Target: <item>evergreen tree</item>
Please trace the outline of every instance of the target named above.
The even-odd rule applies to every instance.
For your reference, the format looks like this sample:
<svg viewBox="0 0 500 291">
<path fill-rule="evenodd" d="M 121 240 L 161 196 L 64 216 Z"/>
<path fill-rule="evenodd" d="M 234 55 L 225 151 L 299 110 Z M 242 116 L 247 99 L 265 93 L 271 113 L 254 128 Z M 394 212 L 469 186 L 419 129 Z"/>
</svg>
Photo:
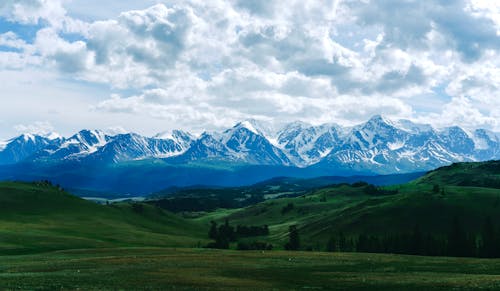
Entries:
<svg viewBox="0 0 500 291">
<path fill-rule="evenodd" d="M 484 222 L 483 224 L 481 237 L 482 241 L 480 248 L 480 256 L 485 257 L 491 258 L 499 256 L 496 250 L 496 246 L 497 242 L 495 230 L 491 220 L 490 217 L 486 217 Z"/>
<path fill-rule="evenodd" d="M 334 237 L 332 235 L 332 238 L 331 236 L 327 242 L 326 250 L 329 252 L 335 252 L 337 250 L 336 245 L 336 241 Z"/>
<path fill-rule="evenodd" d="M 226 240 L 230 242 L 236 241 L 236 235 L 233 227 L 229 225 L 229 223 L 228 219 L 226 219 L 224 224 L 219 227 L 218 233 L 218 237 L 222 237 Z"/>
<path fill-rule="evenodd" d="M 419 224 L 416 224 L 413 231 L 412 235 L 411 244 L 411 254 L 414 254 L 423 255 L 423 239 L 422 234 L 418 225 Z"/>
<path fill-rule="evenodd" d="M 468 240 L 466 232 L 465 232 L 461 223 L 459 219 L 455 216 L 453 220 L 452 227 L 450 232 L 448 236 L 448 242 L 447 255 L 452 256 L 462 257 L 463 256 L 467 256 L 469 252 L 468 248 Z"/>
<path fill-rule="evenodd" d="M 288 250 L 298 250 L 300 247 L 300 240 L 298 231 L 296 225 L 293 225 L 289 227 L 289 242 L 285 245 L 285 249 Z"/>
<path fill-rule="evenodd" d="M 342 231 L 338 233 L 338 251 L 344 252 L 348 251 L 346 239 Z"/>
<path fill-rule="evenodd" d="M 218 234 L 217 227 L 217 223 L 215 221 L 211 221 L 211 226 L 209 231 L 208 236 L 210 239 L 215 239 L 213 240 L 217 239 Z"/>
</svg>

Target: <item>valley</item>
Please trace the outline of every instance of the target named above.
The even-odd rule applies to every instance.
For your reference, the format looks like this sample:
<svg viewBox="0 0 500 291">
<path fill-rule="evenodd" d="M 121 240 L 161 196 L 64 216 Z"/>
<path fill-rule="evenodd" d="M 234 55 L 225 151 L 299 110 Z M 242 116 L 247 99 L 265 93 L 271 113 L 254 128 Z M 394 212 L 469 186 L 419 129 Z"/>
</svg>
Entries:
<svg viewBox="0 0 500 291">
<path fill-rule="evenodd" d="M 410 182 L 398 185 L 376 186 L 363 182 L 340 183 L 309 187 L 311 180 L 277 179 L 253 186 L 255 192 L 277 190 L 275 183 L 289 184 L 288 195 L 225 208 L 215 207 L 202 203 L 199 209 L 191 210 L 182 209 L 174 213 L 164 207 L 160 202 L 171 194 L 178 197 L 198 195 L 233 197 L 235 189 L 183 189 L 177 192 L 159 194 L 141 202 L 126 201 L 100 205 L 78 198 L 47 182 L 0 182 L 0 288 L 15 288 L 30 289 L 40 285 L 42 289 L 65 288 L 129 288 L 136 286 L 151 288 L 168 285 L 173 289 L 189 289 L 195 287 L 223 290 L 251 287 L 293 289 L 311 288 L 390 289 L 430 290 L 496 288 L 500 271 L 500 259 L 482 259 L 469 257 L 498 256 L 486 252 L 485 221 L 493 221 L 493 240 L 499 239 L 500 191 L 496 186 L 500 178 L 500 161 L 481 163 L 462 163 L 437 169 Z M 423 238 L 429 235 L 440 249 L 429 252 L 427 243 L 418 249 L 397 246 L 385 250 L 360 242 L 366 239 L 377 239 L 379 246 L 389 237 L 414 237 L 416 225 Z M 453 254 L 449 249 L 456 218 L 460 221 L 460 230 L 466 237 L 474 237 L 475 245 L 473 251 Z M 238 228 L 237 237 L 219 250 L 206 247 L 221 247 L 208 232 L 212 224 Z M 286 251 L 292 225 L 301 239 L 296 251 Z M 242 235 L 239 229 L 265 226 L 269 233 Z M 238 250 L 266 245 L 267 250 Z M 435 257 L 407 256 L 414 253 L 431 255 Z M 373 252 L 394 252 L 390 254 L 373 254 Z"/>
</svg>

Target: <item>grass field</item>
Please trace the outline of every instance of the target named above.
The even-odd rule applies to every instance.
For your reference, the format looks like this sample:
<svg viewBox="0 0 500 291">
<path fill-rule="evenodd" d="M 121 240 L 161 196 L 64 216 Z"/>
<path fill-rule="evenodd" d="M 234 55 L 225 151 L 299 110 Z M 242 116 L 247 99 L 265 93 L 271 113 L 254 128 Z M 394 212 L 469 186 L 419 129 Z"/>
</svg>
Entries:
<svg viewBox="0 0 500 291">
<path fill-rule="evenodd" d="M 325 250 L 327 239 L 341 231 L 352 238 L 359 234 L 386 234 L 410 231 L 416 222 L 424 232 L 447 235 L 453 217 L 458 215 L 462 219 L 465 229 L 474 234 L 480 229 L 485 217 L 490 217 L 496 224 L 500 219 L 500 189 L 493 187 L 498 179 L 498 167 L 497 162 L 489 164 L 479 164 L 479 171 L 470 163 L 435 171 L 415 182 L 383 188 L 386 194 L 370 194 L 368 186 L 339 185 L 312 190 L 298 197 L 274 199 L 239 209 L 220 209 L 210 212 L 174 214 L 153 205 L 141 203 L 124 203 L 101 205 L 80 199 L 46 183 L 0 183 L 0 290 L 121 290 L 161 289 L 180 290 L 368 290 L 500 290 L 500 259 L 451 258 L 359 253 L 287 252 L 281 250 L 288 237 L 288 226 L 298 225 L 302 249 Z M 269 225 L 269 236 L 247 238 L 273 244 L 273 251 L 252 251 L 214 250 L 199 248 L 211 241 L 207 238 L 210 221 L 222 222 L 229 218 L 231 225 Z M 473 172 L 480 186 L 461 185 L 463 180 L 451 180 L 461 167 L 467 167 L 466 171 Z M 440 185 L 438 192 L 433 189 L 436 183 Z M 291 203 L 294 207 L 283 211 Z"/>
<path fill-rule="evenodd" d="M 45 290 L 66 290 L 129 289 L 140 290 L 149 289 L 192 290 L 340 290 L 348 289 L 353 290 L 489 290 L 500 289 L 500 260 L 406 256 L 395 255 L 345 253 L 290 252 L 280 251 L 263 252 L 257 251 L 246 252 L 196 249 L 148 248 L 114 248 L 110 249 L 59 251 L 33 255 L 11 256 L 2 256 L 0 262 L 0 289 Z"/>
<path fill-rule="evenodd" d="M 51 186 L 31 183 L 7 183 L 0 183 L 0 254 L 24 254 L 66 249 L 85 248 L 137 247 L 142 246 L 167 247 L 195 247 L 206 242 L 206 227 L 157 208 L 141 204 L 140 209 L 135 209 L 129 204 L 98 205 L 92 202 L 86 201 Z"/>
</svg>

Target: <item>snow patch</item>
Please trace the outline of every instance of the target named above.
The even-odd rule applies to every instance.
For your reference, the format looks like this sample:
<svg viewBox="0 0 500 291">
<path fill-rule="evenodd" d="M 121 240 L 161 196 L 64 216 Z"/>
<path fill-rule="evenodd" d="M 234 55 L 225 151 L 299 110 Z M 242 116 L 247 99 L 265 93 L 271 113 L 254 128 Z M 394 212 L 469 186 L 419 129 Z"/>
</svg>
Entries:
<svg viewBox="0 0 500 291">
<path fill-rule="evenodd" d="M 241 126 L 247 129 L 253 133 L 259 135 L 260 133 L 254 126 L 251 122 L 247 120 L 248 121 L 244 121 L 240 123 L 240 127 Z"/>
<path fill-rule="evenodd" d="M 403 148 L 405 146 L 405 142 L 403 141 L 398 141 L 394 142 L 391 142 L 387 144 L 388 148 L 392 151 L 393 151 Z"/>
<path fill-rule="evenodd" d="M 2 151 L 7 147 L 8 143 L 7 141 L 0 141 L 0 151 Z"/>
</svg>

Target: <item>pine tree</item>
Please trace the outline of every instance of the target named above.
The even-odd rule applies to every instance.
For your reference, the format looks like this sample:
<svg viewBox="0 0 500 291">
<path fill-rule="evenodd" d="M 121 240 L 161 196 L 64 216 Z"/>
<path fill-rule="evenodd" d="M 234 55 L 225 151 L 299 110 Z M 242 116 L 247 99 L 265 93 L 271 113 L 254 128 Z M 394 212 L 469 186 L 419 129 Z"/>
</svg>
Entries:
<svg viewBox="0 0 500 291">
<path fill-rule="evenodd" d="M 454 217 L 451 230 L 448 236 L 448 242 L 447 255 L 460 257 L 463 256 L 467 256 L 469 252 L 468 247 L 468 238 L 458 217 Z"/>
<path fill-rule="evenodd" d="M 335 252 L 337 250 L 336 245 L 336 241 L 334 237 L 332 235 L 332 238 L 331 236 L 327 242 L 326 250 L 329 252 Z"/>
<path fill-rule="evenodd" d="M 481 239 L 482 237 L 482 243 L 480 249 L 480 255 L 484 257 L 492 258 L 497 256 L 496 247 L 496 234 L 491 220 L 490 217 L 486 217 L 483 225 Z"/>
<path fill-rule="evenodd" d="M 346 239 L 342 231 L 340 231 L 338 237 L 338 251 L 344 252 L 348 251 Z"/>
<path fill-rule="evenodd" d="M 285 245 L 285 249 L 288 250 L 298 250 L 300 247 L 300 240 L 298 231 L 296 225 L 293 225 L 289 227 L 289 242 Z"/>
<path fill-rule="evenodd" d="M 210 239 L 215 239 L 213 240 L 217 239 L 218 234 L 217 227 L 217 223 L 215 221 L 211 221 L 211 226 L 209 231 L 208 236 Z"/>
</svg>

